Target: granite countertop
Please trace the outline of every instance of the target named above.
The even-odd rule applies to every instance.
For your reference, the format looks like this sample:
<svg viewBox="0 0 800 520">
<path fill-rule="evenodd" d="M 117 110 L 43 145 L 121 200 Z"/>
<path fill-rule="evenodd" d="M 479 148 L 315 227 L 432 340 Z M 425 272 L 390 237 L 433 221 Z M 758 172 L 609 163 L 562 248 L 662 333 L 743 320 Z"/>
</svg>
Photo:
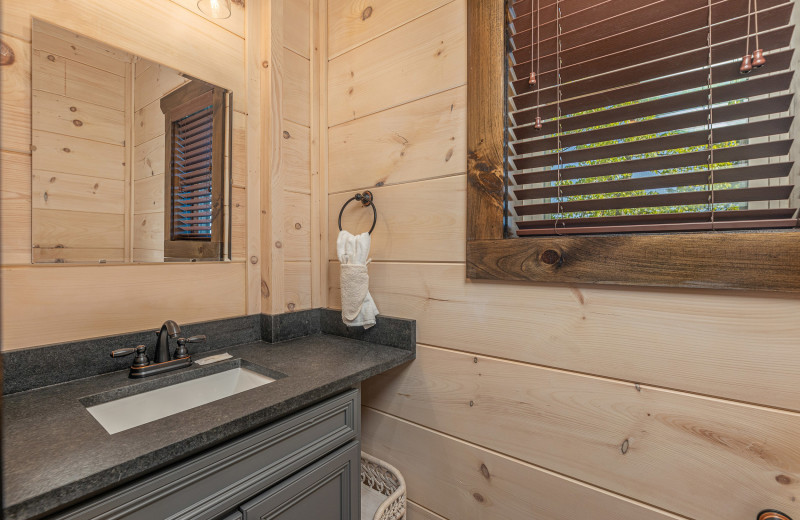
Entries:
<svg viewBox="0 0 800 520">
<path fill-rule="evenodd" d="M 112 435 L 91 416 L 80 400 L 109 391 L 123 394 L 136 384 L 157 385 L 158 380 L 209 368 L 195 364 L 189 368 L 139 380 L 128 379 L 127 371 L 119 371 L 9 395 L 4 398 L 3 472 L 4 518 L 14 520 L 38 518 L 144 475 L 287 415 L 353 386 L 367 378 L 409 361 L 416 357 L 413 351 L 327 334 L 317 334 L 279 343 L 254 342 L 200 354 L 197 359 L 224 352 L 284 376 L 269 384 Z"/>
</svg>

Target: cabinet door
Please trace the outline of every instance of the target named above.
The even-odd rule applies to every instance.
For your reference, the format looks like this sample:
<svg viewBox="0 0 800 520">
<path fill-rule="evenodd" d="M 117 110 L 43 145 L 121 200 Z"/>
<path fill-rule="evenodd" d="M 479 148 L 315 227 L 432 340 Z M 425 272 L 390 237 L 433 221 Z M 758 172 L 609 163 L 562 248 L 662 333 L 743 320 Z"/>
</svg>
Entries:
<svg viewBox="0 0 800 520">
<path fill-rule="evenodd" d="M 315 464 L 301 471 L 252 500 L 244 504 L 241 508 L 245 520 L 360 520 L 360 444 L 354 441 Z"/>
</svg>

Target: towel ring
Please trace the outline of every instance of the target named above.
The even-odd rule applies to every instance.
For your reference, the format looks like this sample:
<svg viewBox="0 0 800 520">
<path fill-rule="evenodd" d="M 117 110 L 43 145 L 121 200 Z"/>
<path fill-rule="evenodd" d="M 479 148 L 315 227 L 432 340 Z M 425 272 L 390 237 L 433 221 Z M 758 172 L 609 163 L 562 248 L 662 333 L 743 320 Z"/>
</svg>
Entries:
<svg viewBox="0 0 800 520">
<path fill-rule="evenodd" d="M 356 195 L 345 202 L 340 211 L 338 219 L 338 226 L 340 231 L 342 231 L 342 223 L 341 223 L 343 212 L 349 203 L 355 200 L 360 201 L 363 207 L 371 206 L 374 218 L 372 226 L 368 233 L 371 234 L 374 229 L 377 222 L 377 211 L 373 201 L 373 194 L 369 191 L 365 191 L 362 193 L 357 193 Z"/>
</svg>

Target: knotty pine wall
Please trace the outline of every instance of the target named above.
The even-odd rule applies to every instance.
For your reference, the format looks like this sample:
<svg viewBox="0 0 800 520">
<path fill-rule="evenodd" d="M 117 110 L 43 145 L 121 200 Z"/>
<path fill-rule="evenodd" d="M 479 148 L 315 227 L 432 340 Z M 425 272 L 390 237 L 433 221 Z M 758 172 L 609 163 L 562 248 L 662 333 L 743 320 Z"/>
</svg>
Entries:
<svg viewBox="0 0 800 520">
<path fill-rule="evenodd" d="M 166 167 L 165 116 L 160 106 L 160 99 L 189 81 L 172 68 L 143 59 L 138 59 L 133 65 L 134 80 L 133 85 L 134 110 L 133 163 L 133 220 L 132 224 L 133 244 L 133 260 L 139 262 L 160 262 L 164 260 L 165 219 L 164 210 L 165 175 Z"/>
<path fill-rule="evenodd" d="M 259 211 L 247 213 L 248 202 L 259 208 L 258 188 L 248 195 L 248 184 L 258 186 L 261 173 L 256 163 L 248 170 L 247 137 L 258 143 L 258 135 L 246 136 L 247 110 L 246 78 L 257 78 L 250 83 L 258 90 L 258 68 L 247 60 L 253 52 L 248 46 L 245 10 L 240 2 L 235 2 L 231 19 L 212 21 L 199 13 L 193 0 L 83 0 L 79 2 L 33 1 L 0 3 L 0 40 L 14 52 L 15 62 L 0 67 L 0 236 L 2 291 L 2 348 L 6 350 L 157 327 L 167 318 L 185 323 L 260 312 L 259 287 L 261 265 L 258 260 Z M 134 54 L 234 91 L 233 202 L 233 262 L 193 264 L 66 265 L 31 265 L 31 64 L 36 54 L 31 47 L 31 24 L 34 17 L 100 41 L 107 41 Z M 257 46 L 261 38 L 250 38 L 251 47 Z M 260 26 L 254 22 L 251 26 L 260 35 Z M 244 263 L 253 255 L 257 261 Z"/>
<path fill-rule="evenodd" d="M 125 242 L 125 230 L 128 223 L 126 149 L 126 126 L 131 116 L 126 100 L 130 94 L 131 55 L 34 19 L 31 69 L 32 105 L 32 253 L 34 262 L 121 262 L 130 255 L 130 244 Z"/>
<path fill-rule="evenodd" d="M 411 520 L 589 519 L 598 520 L 652 519 L 751 520 L 761 509 L 776 508 L 800 518 L 800 300 L 788 296 L 748 293 L 469 282 L 465 277 L 466 0 L 328 0 L 327 94 L 329 307 L 339 307 L 338 264 L 335 260 L 336 217 L 341 204 L 357 190 L 372 189 L 380 217 L 372 239 L 371 291 L 382 314 L 417 319 L 418 357 L 412 364 L 364 383 L 363 449 L 397 466 L 407 479 Z M 345 227 L 356 233 L 368 229 L 372 212 L 355 208 L 344 215 Z"/>
</svg>

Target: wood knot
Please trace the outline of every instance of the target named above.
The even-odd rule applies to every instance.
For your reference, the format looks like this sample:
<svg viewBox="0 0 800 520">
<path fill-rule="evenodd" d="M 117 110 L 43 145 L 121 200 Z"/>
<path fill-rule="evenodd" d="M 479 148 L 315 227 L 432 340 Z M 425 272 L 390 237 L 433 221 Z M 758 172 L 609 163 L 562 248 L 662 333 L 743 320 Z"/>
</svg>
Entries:
<svg viewBox="0 0 800 520">
<path fill-rule="evenodd" d="M 53 56 L 52 54 L 47 56 L 47 59 L 52 62 L 55 62 L 56 59 L 54 55 Z"/>
<path fill-rule="evenodd" d="M 296 230 L 300 230 L 302 227 L 301 223 L 295 223 L 295 226 L 294 226 Z"/>
<path fill-rule="evenodd" d="M 282 248 L 282 242 L 278 241 L 275 242 L 275 247 L 278 248 Z"/>
<path fill-rule="evenodd" d="M 491 476 L 489 471 L 486 465 L 481 463 L 480 470 L 484 478 L 488 480 L 490 480 Z"/>
<path fill-rule="evenodd" d="M 372 6 L 367 6 L 362 12 L 361 17 L 362 21 L 366 21 L 372 14 L 373 10 Z"/>
<path fill-rule="evenodd" d="M 261 294 L 263 298 L 269 298 L 270 296 L 270 291 L 267 283 L 262 278 L 261 283 Z"/>
<path fill-rule="evenodd" d="M 284 138 L 285 139 L 289 139 L 291 136 L 289 132 L 284 130 L 282 134 Z"/>
<path fill-rule="evenodd" d="M 73 113 L 77 111 L 77 107 L 73 106 L 72 106 L 68 109 Z"/>
<path fill-rule="evenodd" d="M 548 249 L 543 252 L 540 257 L 541 261 L 545 264 L 549 265 L 562 264 L 562 257 L 560 253 L 552 249 Z"/>
<path fill-rule="evenodd" d="M 12 65 L 15 61 L 15 54 L 13 50 L 9 45 L 2 41 L 0 41 L 0 66 L 7 66 Z"/>
<path fill-rule="evenodd" d="M 80 127 L 83 126 L 83 122 L 81 120 L 75 119 L 74 121 L 73 119 L 73 123 L 76 127 Z"/>
<path fill-rule="evenodd" d="M 629 448 L 629 440 L 627 439 L 625 439 L 620 448 L 622 454 L 624 455 L 628 452 Z"/>
<path fill-rule="evenodd" d="M 65 153 L 70 153 L 71 151 L 71 149 L 66 147 L 62 149 Z"/>
<path fill-rule="evenodd" d="M 781 474 L 776 476 L 775 479 L 779 484 L 785 485 L 789 485 L 792 483 L 792 479 L 789 476 Z"/>
<path fill-rule="evenodd" d="M 472 407 L 474 407 L 474 401 L 472 400 L 469 401 L 469 406 Z"/>
<path fill-rule="evenodd" d="M 266 60 L 262 62 L 262 67 L 264 68 L 268 68 L 269 66 L 268 60 L 267 62 Z"/>
<path fill-rule="evenodd" d="M 290 303 L 286 305 L 289 311 L 294 311 L 295 307 L 295 305 L 294 303 Z"/>
<path fill-rule="evenodd" d="M 256 264 L 258 263 L 258 257 L 256 256 L 251 256 L 250 259 L 251 264 L 255 265 Z"/>
<path fill-rule="evenodd" d="M 473 492 L 473 497 L 477 502 L 482 503 L 485 501 L 484 497 L 479 493 L 475 492 L 474 494 Z"/>
</svg>

